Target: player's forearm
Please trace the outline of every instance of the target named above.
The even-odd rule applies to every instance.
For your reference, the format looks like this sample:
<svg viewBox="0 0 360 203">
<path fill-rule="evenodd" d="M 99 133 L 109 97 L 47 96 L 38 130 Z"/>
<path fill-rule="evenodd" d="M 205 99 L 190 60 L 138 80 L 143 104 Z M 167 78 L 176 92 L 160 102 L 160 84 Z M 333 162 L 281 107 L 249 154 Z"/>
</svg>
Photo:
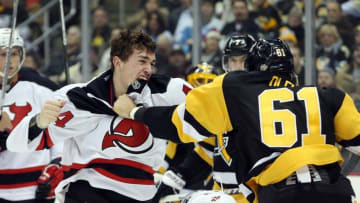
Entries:
<svg viewBox="0 0 360 203">
<path fill-rule="evenodd" d="M 170 140 L 176 143 L 181 143 L 180 139 L 179 139 L 176 127 L 175 127 L 171 121 L 171 118 L 176 106 L 172 106 L 168 107 L 150 107 L 148 108 L 142 107 L 137 110 L 134 115 L 134 120 L 141 122 L 145 124 L 149 127 L 150 131 L 154 137 L 162 138 L 163 139 Z"/>
</svg>

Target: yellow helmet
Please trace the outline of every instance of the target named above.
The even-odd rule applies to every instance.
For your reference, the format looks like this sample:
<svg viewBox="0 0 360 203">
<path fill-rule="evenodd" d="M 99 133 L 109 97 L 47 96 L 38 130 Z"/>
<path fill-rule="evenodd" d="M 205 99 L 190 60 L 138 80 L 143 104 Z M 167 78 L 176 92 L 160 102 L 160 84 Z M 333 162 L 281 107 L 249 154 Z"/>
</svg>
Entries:
<svg viewBox="0 0 360 203">
<path fill-rule="evenodd" d="M 203 84 L 207 84 L 213 81 L 217 76 L 218 75 L 214 73 L 214 67 L 211 65 L 205 62 L 200 64 L 199 64 L 190 70 L 190 72 L 187 76 L 187 80 L 193 87 L 197 87 L 203 85 Z"/>
</svg>

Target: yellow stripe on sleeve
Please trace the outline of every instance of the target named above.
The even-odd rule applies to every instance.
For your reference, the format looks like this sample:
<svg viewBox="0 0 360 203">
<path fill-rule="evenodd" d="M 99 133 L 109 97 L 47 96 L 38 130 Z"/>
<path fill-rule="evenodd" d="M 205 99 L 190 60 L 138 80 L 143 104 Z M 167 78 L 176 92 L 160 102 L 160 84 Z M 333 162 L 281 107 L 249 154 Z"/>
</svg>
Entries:
<svg viewBox="0 0 360 203">
<path fill-rule="evenodd" d="M 349 95 L 345 94 L 342 104 L 337 113 L 334 119 L 335 135 L 337 136 L 337 140 L 338 142 L 342 140 L 350 140 L 354 138 L 360 134 L 360 115 L 355 106 L 353 101 Z"/>
<path fill-rule="evenodd" d="M 175 110 L 172 116 L 172 122 L 176 127 L 179 138 L 182 143 L 187 143 L 196 142 L 199 141 L 195 139 L 191 136 L 187 134 L 183 131 L 183 122 L 180 117 L 177 110 L 180 107 L 178 106 Z"/>
<path fill-rule="evenodd" d="M 198 146 L 195 147 L 194 150 L 199 156 L 202 160 L 203 160 L 209 165 L 210 165 L 212 168 L 214 164 L 213 162 L 213 158 L 208 155 L 202 147 L 198 145 Z"/>
<path fill-rule="evenodd" d="M 203 140 L 203 142 L 204 142 L 212 146 L 215 146 L 216 144 L 215 137 L 210 137 L 208 138 Z"/>
<path fill-rule="evenodd" d="M 226 105 L 223 92 L 222 85 L 225 74 L 217 77 L 213 82 L 199 87 L 194 89 L 187 95 L 186 100 L 186 109 L 194 118 L 199 123 L 212 134 L 223 134 L 233 129 L 229 116 Z"/>
</svg>

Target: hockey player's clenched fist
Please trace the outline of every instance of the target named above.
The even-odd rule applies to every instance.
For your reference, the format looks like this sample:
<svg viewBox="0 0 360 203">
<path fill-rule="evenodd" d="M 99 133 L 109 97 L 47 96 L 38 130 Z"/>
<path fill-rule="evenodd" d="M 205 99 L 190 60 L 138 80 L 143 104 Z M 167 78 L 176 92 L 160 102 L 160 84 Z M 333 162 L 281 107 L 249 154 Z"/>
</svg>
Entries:
<svg viewBox="0 0 360 203">
<path fill-rule="evenodd" d="M 66 101 L 62 100 L 52 101 L 53 100 L 49 100 L 47 101 L 46 101 L 40 113 L 37 118 L 37 126 L 40 128 L 44 129 L 48 127 L 50 123 L 56 121 L 60 111 L 63 106 L 65 105 Z"/>
<path fill-rule="evenodd" d="M 124 118 L 130 118 L 130 113 L 133 108 L 136 107 L 133 101 L 128 95 L 124 94 L 124 95 L 119 96 L 116 101 L 113 107 L 113 110 L 120 116 Z"/>
</svg>

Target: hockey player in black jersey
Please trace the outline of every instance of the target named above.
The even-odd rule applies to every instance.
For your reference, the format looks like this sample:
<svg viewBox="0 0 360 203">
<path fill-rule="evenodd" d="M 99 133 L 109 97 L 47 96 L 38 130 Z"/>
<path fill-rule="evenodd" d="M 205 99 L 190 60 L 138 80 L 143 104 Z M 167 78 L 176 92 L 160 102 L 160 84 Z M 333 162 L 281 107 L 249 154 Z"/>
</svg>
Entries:
<svg viewBox="0 0 360 203">
<path fill-rule="evenodd" d="M 188 189 L 195 181 L 203 184 L 202 189 L 209 189 L 218 190 L 223 189 L 235 199 L 239 203 L 251 202 L 254 198 L 254 196 L 250 189 L 236 180 L 236 173 L 237 161 L 236 157 L 230 157 L 228 151 L 233 143 L 233 137 L 226 134 L 209 138 L 197 143 L 192 153 L 188 155 L 182 163 L 177 165 L 173 165 L 165 174 L 164 182 L 163 183 L 178 189 L 182 186 L 175 182 L 186 182 L 185 188 Z M 255 44 L 255 39 L 250 35 L 233 35 L 228 40 L 224 49 L 222 61 L 224 72 L 237 71 L 245 71 L 245 61 L 249 53 L 250 48 Z M 211 73 L 211 67 L 205 68 L 209 71 L 204 70 L 204 65 L 199 65 L 187 78 L 189 83 L 195 88 L 211 82 L 215 79 L 216 75 Z M 163 190 L 173 192 L 174 189 L 168 190 Z M 193 170 L 195 166 L 197 170 Z M 208 176 L 210 172 L 212 176 Z"/>
<path fill-rule="evenodd" d="M 118 114 L 143 122 L 149 126 L 151 132 L 156 136 L 167 135 L 163 138 L 178 142 L 195 142 L 217 134 L 229 133 L 240 130 L 242 134 L 234 134 L 234 148 L 229 152 L 240 159 L 241 167 L 237 168 L 237 179 L 252 188 L 256 195 L 255 203 L 311 202 L 349 203 L 354 201 L 354 193 L 349 180 L 340 173 L 340 166 L 343 160 L 338 150 L 335 146 L 336 142 L 348 148 L 359 155 L 360 149 L 360 116 L 350 96 L 340 90 L 332 88 L 324 89 L 308 86 L 302 87 L 296 86 L 296 77 L 294 73 L 292 57 L 288 47 L 282 40 L 259 41 L 252 51 L 246 63 L 249 73 L 237 72 L 232 72 L 216 78 L 214 82 L 194 89 L 187 95 L 185 103 L 177 106 L 149 108 L 135 107 L 128 97 L 123 97 L 121 108 L 117 109 Z"/>
</svg>

